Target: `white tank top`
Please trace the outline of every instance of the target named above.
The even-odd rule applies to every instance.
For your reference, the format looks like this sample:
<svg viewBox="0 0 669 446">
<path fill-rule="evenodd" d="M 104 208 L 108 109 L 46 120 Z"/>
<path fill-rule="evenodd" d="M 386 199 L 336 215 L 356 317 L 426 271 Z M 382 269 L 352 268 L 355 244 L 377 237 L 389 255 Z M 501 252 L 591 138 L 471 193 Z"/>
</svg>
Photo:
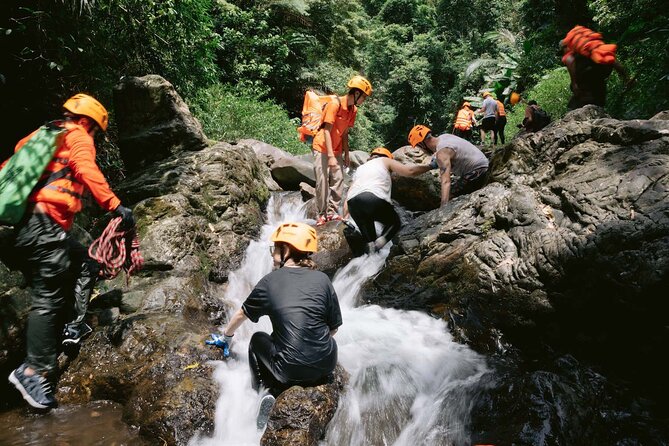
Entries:
<svg viewBox="0 0 669 446">
<path fill-rule="evenodd" d="M 391 191 L 392 185 L 391 176 L 383 161 L 383 158 L 377 158 L 369 161 L 358 167 L 353 176 L 352 183 L 348 192 L 347 199 L 350 199 L 363 192 L 369 192 L 391 204 Z"/>
</svg>

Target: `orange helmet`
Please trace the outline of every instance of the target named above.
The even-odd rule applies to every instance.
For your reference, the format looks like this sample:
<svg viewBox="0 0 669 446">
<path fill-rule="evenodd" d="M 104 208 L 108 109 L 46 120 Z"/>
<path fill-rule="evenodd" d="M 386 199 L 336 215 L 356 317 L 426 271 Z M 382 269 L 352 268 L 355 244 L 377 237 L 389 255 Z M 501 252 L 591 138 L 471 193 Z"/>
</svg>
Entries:
<svg viewBox="0 0 669 446">
<path fill-rule="evenodd" d="M 463 107 L 471 107 L 471 104 L 468 102 L 464 102 L 462 106 Z"/>
<path fill-rule="evenodd" d="M 317 252 L 317 237 L 315 229 L 307 224 L 296 222 L 288 222 L 282 224 L 275 230 L 270 239 L 273 242 L 283 242 L 288 244 L 299 251 L 312 253 Z"/>
<path fill-rule="evenodd" d="M 431 129 L 423 125 L 415 125 L 411 130 L 408 137 L 408 141 L 413 148 L 424 140 L 427 135 L 431 132 Z"/>
<path fill-rule="evenodd" d="M 392 154 L 389 150 L 384 147 L 379 147 L 372 150 L 370 155 L 374 155 L 383 156 L 392 159 L 394 158 Z"/>
<path fill-rule="evenodd" d="M 101 103 L 91 96 L 81 93 L 71 96 L 64 104 L 63 107 L 70 112 L 76 115 L 80 115 L 88 117 L 95 121 L 103 131 L 106 131 L 108 124 L 108 113 L 104 106 Z"/>
<path fill-rule="evenodd" d="M 490 92 L 486 91 L 487 92 L 483 92 L 482 97 L 485 98 L 488 96 L 492 96 Z"/>
<path fill-rule="evenodd" d="M 516 92 L 512 92 L 511 96 L 510 97 L 510 102 L 512 105 L 516 105 L 520 100 L 521 98 L 520 94 Z"/>
<path fill-rule="evenodd" d="M 347 85 L 348 89 L 356 88 L 360 90 L 368 96 L 371 96 L 372 92 L 372 86 L 370 82 L 365 78 L 359 75 L 356 75 L 350 79 Z"/>
</svg>

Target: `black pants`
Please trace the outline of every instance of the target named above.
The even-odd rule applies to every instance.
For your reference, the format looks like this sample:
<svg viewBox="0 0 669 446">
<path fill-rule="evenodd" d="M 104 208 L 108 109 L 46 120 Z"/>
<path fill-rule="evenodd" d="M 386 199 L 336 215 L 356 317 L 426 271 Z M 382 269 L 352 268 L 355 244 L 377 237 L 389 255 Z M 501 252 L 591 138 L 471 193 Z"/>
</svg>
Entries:
<svg viewBox="0 0 669 446">
<path fill-rule="evenodd" d="M 458 179 L 459 180 L 451 182 L 450 198 L 454 198 L 458 196 L 471 193 L 483 187 L 486 183 L 488 175 L 488 168 L 479 168 L 467 173 Z"/>
<path fill-rule="evenodd" d="M 27 328 L 27 349 L 26 364 L 40 373 L 50 374 L 56 370 L 58 350 L 65 320 L 83 321 L 91 294 L 98 275 L 99 267 L 95 261 L 88 256 L 86 249 L 44 213 L 29 213 L 22 222 L 17 225 L 15 237 L 15 247 L 20 266 L 32 290 L 32 299 Z M 73 299 L 74 314 L 63 314 L 69 299 Z"/>
<path fill-rule="evenodd" d="M 454 133 L 455 135 L 464 139 L 468 141 L 472 141 L 472 131 L 471 129 L 467 130 L 463 130 L 455 128 Z"/>
<path fill-rule="evenodd" d="M 398 233 L 401 228 L 401 221 L 393 206 L 386 201 L 369 192 L 363 192 L 348 200 L 347 203 L 350 215 L 356 223 L 362 235 L 367 243 L 374 242 L 377 238 L 375 226 L 375 222 L 380 222 L 383 226 L 383 233 L 378 237 L 383 236 L 388 242 Z"/>
<path fill-rule="evenodd" d="M 504 131 L 507 121 L 506 116 L 501 116 L 499 117 L 498 117 L 495 124 L 494 139 L 494 144 L 497 144 L 498 136 L 499 135 L 500 140 L 502 144 L 505 144 L 505 136 Z"/>
<path fill-rule="evenodd" d="M 283 391 L 294 385 L 307 386 L 315 386 L 327 383 L 333 381 L 333 374 L 328 374 L 320 378 L 313 381 L 304 381 L 282 380 L 274 370 L 272 358 L 276 353 L 276 349 L 271 335 L 264 332 L 255 332 L 252 337 L 249 346 L 248 356 L 252 379 L 252 386 L 254 390 L 259 391 L 261 386 L 265 387 L 276 399 Z"/>
</svg>

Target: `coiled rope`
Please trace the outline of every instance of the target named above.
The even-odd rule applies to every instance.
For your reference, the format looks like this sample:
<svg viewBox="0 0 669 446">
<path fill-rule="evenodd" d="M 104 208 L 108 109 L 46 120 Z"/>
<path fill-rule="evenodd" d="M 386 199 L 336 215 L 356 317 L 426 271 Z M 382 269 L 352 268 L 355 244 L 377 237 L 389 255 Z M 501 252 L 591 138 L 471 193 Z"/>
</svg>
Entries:
<svg viewBox="0 0 669 446">
<path fill-rule="evenodd" d="M 101 268 L 99 273 L 100 277 L 108 280 L 115 278 L 123 269 L 126 273 L 126 282 L 130 275 L 142 268 L 144 260 L 139 250 L 139 241 L 135 229 L 125 230 L 118 230 L 122 221 L 121 217 L 116 217 L 110 221 L 100 237 L 93 242 L 88 251 L 90 257 L 94 259 L 100 264 Z"/>
</svg>

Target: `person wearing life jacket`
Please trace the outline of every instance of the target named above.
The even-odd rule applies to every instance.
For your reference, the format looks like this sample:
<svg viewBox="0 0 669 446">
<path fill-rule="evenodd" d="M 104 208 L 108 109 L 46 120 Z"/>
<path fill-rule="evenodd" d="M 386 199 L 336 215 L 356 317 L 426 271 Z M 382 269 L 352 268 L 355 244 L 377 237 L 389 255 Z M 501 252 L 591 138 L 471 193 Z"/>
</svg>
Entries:
<svg viewBox="0 0 669 446">
<path fill-rule="evenodd" d="M 453 134 L 469 141 L 471 141 L 472 133 L 472 127 L 477 125 L 474 112 L 471 108 L 470 102 L 464 102 L 461 109 L 457 112 L 456 120 L 454 125 Z"/>
<path fill-rule="evenodd" d="M 58 406 L 52 387 L 57 366 L 58 342 L 76 344 L 93 330 L 84 322 L 89 299 L 98 276 L 99 265 L 87 255 L 87 250 L 69 234 L 75 215 L 82 207 L 82 197 L 85 191 L 90 191 L 93 197 L 102 208 L 122 217 L 124 225 L 130 227 L 135 224 L 131 210 L 122 206 L 118 197 L 113 193 L 95 161 L 96 151 L 93 138 L 97 131 L 107 131 L 108 111 L 94 98 L 85 94 L 76 94 L 64 103 L 64 120 L 55 123 L 67 130 L 51 161 L 47 166 L 41 181 L 29 197 L 29 205 L 23 218 L 15 227 L 15 253 L 22 261 L 22 268 L 32 289 L 32 302 L 27 325 L 27 355 L 23 363 L 9 375 L 9 380 L 19 391 L 30 405 L 39 409 L 48 409 Z M 67 296 L 73 293 L 75 300 L 75 318 L 63 328 L 59 325 Z M 15 152 L 19 150 L 34 132 L 16 144 Z"/>
<path fill-rule="evenodd" d="M 500 100 L 501 96 L 498 96 L 497 101 L 496 99 L 497 107 L 496 118 L 494 136 L 494 143 L 496 146 L 499 137 L 502 144 L 505 144 L 505 128 L 507 121 L 505 109 L 503 102 Z"/>
<path fill-rule="evenodd" d="M 484 153 L 471 143 L 459 137 L 449 134 L 443 134 L 437 137 L 432 136 L 430 128 L 423 125 L 416 125 L 411 130 L 408 137 L 409 144 L 413 147 L 418 147 L 428 154 L 432 155 L 431 168 L 439 168 L 441 184 L 441 206 L 445 205 L 449 200 L 457 196 L 474 192 L 485 185 L 489 164 L 488 160 Z M 452 181 L 452 175 L 458 176 L 457 180 Z"/>
<path fill-rule="evenodd" d="M 582 26 L 575 26 L 560 43 L 563 53 L 562 62 L 567 68 L 570 76 L 572 96 L 568 104 L 570 110 L 582 107 L 589 104 L 604 106 L 606 102 L 606 86 L 608 78 L 614 69 L 621 76 L 627 88 L 634 82 L 629 76 L 627 71 L 616 59 L 617 46 L 613 44 L 605 44 L 601 34 Z"/>
<path fill-rule="evenodd" d="M 327 275 L 315 269 L 316 265 L 309 256 L 318 250 L 318 241 L 315 229 L 307 224 L 296 222 L 289 222 L 279 225 L 269 239 L 274 245 L 270 248 L 275 269 L 260 280 L 237 312 L 233 314 L 223 332 L 224 341 L 230 346 L 236 330 L 247 320 L 257 323 L 261 316 L 269 316 L 272 324 L 272 333 L 256 332 L 251 338 L 248 348 L 253 390 L 260 391 L 263 387 L 270 393 L 262 398 L 258 422 L 259 427 L 263 427 L 275 398 L 285 390 L 294 385 L 315 386 L 331 381 L 337 362 L 337 344 L 333 337 L 343 322 L 337 295 Z"/>
<path fill-rule="evenodd" d="M 372 150 L 370 157 L 364 164 L 357 168 L 348 191 L 345 208 L 358 227 L 365 243 L 365 253 L 370 254 L 378 251 L 400 231 L 401 221 L 392 204 L 391 197 L 391 191 L 392 185 L 391 172 L 402 176 L 417 176 L 432 169 L 431 165 L 406 165 L 394 160 L 392 153 L 383 146 Z M 375 226 L 375 222 L 380 222 L 383 227 L 382 234 L 378 237 Z"/>
<path fill-rule="evenodd" d="M 358 107 L 372 94 L 372 86 L 368 80 L 361 76 L 354 76 L 349 81 L 347 85 L 349 89 L 347 94 L 332 102 L 326 107 L 323 119 L 323 125 L 314 138 L 313 142 L 314 168 L 316 183 L 317 226 L 323 225 L 328 221 L 343 219 L 339 213 L 340 203 L 342 199 L 344 174 L 343 168 L 349 166 L 349 144 L 348 140 L 349 130 L 354 125 Z"/>
<path fill-rule="evenodd" d="M 485 137 L 486 133 L 489 134 L 491 144 L 494 144 L 494 136 L 496 119 L 497 109 L 497 102 L 492 97 L 491 93 L 484 91 L 483 96 L 484 99 L 481 108 L 483 112 L 483 118 L 481 122 L 480 134 L 481 138 L 481 145 L 485 144 Z"/>
</svg>

